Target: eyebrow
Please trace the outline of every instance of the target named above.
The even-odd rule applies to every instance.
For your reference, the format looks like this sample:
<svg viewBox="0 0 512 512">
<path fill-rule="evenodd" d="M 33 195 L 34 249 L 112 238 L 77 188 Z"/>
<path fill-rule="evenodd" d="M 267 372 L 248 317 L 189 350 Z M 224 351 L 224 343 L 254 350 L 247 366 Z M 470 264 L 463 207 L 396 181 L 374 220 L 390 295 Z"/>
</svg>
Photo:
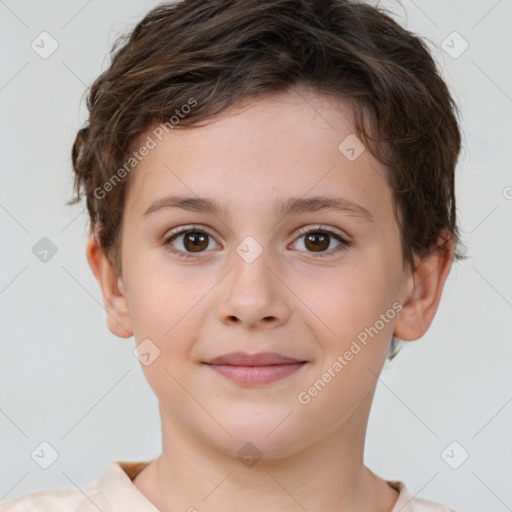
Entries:
<svg viewBox="0 0 512 512">
<path fill-rule="evenodd" d="M 344 198 L 328 196 L 313 196 L 305 198 L 293 197 L 286 200 L 276 200 L 274 203 L 274 214 L 278 217 L 283 217 L 301 213 L 312 213 L 327 210 L 333 210 L 340 211 L 349 215 L 362 218 L 370 222 L 374 221 L 373 215 L 363 206 Z M 224 204 L 219 203 L 215 200 L 209 198 L 203 197 L 166 196 L 155 201 L 151 205 L 143 214 L 144 218 L 148 217 L 158 211 L 173 208 L 179 208 L 190 211 L 200 213 L 208 213 L 216 215 L 220 214 L 225 215 L 229 213 L 229 208 Z"/>
</svg>

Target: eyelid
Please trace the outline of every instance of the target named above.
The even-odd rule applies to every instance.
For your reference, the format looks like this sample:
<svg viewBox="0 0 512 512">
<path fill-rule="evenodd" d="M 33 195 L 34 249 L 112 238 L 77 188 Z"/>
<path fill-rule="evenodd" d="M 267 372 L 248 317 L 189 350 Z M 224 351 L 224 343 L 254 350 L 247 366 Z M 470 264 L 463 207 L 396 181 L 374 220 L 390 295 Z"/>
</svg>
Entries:
<svg viewBox="0 0 512 512">
<path fill-rule="evenodd" d="M 336 239 L 339 243 L 339 245 L 333 249 L 316 253 L 315 252 L 301 251 L 306 253 L 308 258 L 320 260 L 324 258 L 334 257 L 348 250 L 353 244 L 352 238 L 343 232 L 320 223 L 319 225 L 312 225 L 301 228 L 295 236 L 294 241 L 309 233 L 325 233 L 332 238 Z"/>
<path fill-rule="evenodd" d="M 210 236 L 211 238 L 216 239 L 216 236 L 207 228 L 203 226 L 192 224 L 194 225 L 187 225 L 181 226 L 170 231 L 165 234 L 163 238 L 163 243 L 167 244 L 175 237 L 180 236 L 186 234 L 190 232 L 197 232 L 206 234 Z"/>
<path fill-rule="evenodd" d="M 348 242 L 352 239 L 347 233 L 332 227 L 322 224 L 318 224 L 316 225 L 311 225 L 300 228 L 298 232 L 295 235 L 296 237 L 301 236 L 314 230 L 330 232 L 333 232 L 337 234 Z M 205 228 L 204 226 L 191 224 L 193 225 L 185 225 L 174 229 L 169 232 L 168 231 L 164 237 L 164 240 L 167 241 L 175 235 L 185 233 L 189 231 L 197 231 L 206 233 L 214 238 L 214 235 L 210 232 L 209 228 Z"/>
<path fill-rule="evenodd" d="M 315 254 L 314 252 L 300 251 L 298 252 L 305 252 L 314 259 L 332 256 L 349 248 L 353 243 L 350 236 L 339 230 L 323 224 L 304 226 L 295 235 L 294 242 L 306 234 L 313 232 L 324 232 L 338 241 L 339 245 L 333 249 Z M 173 238 L 183 235 L 190 232 L 196 232 L 203 233 L 214 239 L 217 238 L 210 232 L 209 228 L 194 224 L 181 226 L 172 230 L 165 235 L 163 244 L 168 247 L 171 252 L 181 258 L 185 259 L 189 258 L 194 259 L 203 256 L 212 251 L 187 252 L 175 249 L 170 244 Z"/>
<path fill-rule="evenodd" d="M 297 232 L 296 236 L 301 236 L 308 233 L 312 231 L 324 231 L 330 233 L 334 233 L 348 242 L 350 242 L 351 239 L 349 235 L 342 231 L 327 225 L 321 224 L 313 225 L 306 226 L 302 228 Z"/>
</svg>

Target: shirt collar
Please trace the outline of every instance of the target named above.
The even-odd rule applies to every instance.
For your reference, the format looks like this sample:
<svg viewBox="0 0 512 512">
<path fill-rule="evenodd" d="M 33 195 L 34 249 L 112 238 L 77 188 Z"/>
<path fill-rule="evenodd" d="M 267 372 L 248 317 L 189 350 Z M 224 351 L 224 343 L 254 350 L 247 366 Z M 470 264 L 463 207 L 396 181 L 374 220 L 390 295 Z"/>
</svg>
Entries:
<svg viewBox="0 0 512 512">
<path fill-rule="evenodd" d="M 145 512 L 160 512 L 133 483 L 135 476 L 147 466 L 153 459 L 135 462 L 131 461 L 111 461 L 105 468 L 99 478 L 99 484 L 100 490 L 110 506 L 111 512 L 126 512 L 130 511 Z M 401 481 L 387 481 L 388 484 L 399 492 L 399 496 L 397 501 L 391 512 L 415 512 L 414 503 L 405 486 Z"/>
<path fill-rule="evenodd" d="M 150 460 L 138 462 L 126 461 L 113 461 L 107 464 L 99 478 L 99 485 L 100 491 L 107 501 L 112 512 L 126 512 L 130 511 L 145 512 L 160 512 L 132 482 L 136 475 L 152 461 Z"/>
</svg>

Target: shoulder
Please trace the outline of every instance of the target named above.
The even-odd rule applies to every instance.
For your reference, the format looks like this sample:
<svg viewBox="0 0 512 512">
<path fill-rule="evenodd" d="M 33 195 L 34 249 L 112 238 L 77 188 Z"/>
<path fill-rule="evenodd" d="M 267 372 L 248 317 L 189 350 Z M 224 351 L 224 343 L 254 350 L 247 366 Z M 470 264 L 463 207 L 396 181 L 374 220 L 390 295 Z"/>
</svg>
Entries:
<svg viewBox="0 0 512 512">
<path fill-rule="evenodd" d="M 106 465 L 98 479 L 86 486 L 67 489 L 44 490 L 30 493 L 0 504 L 0 512 L 107 512 L 127 510 L 133 510 L 149 512 L 157 512 L 156 508 L 152 505 L 133 483 L 133 478 L 151 461 L 112 461 Z"/>
<path fill-rule="evenodd" d="M 102 488 L 102 482 L 106 475 L 112 473 L 113 465 L 109 464 L 99 479 L 87 485 L 73 488 L 62 488 L 42 490 L 23 495 L 8 501 L 0 503 L 0 512 L 98 512 L 99 509 L 103 512 L 110 512 L 110 508 L 107 497 Z"/>
<path fill-rule="evenodd" d="M 411 502 L 413 505 L 410 512 L 456 512 L 452 509 L 448 508 L 443 505 L 434 502 L 419 498 L 413 498 Z"/>
<path fill-rule="evenodd" d="M 66 489 L 46 490 L 30 493 L 0 504 L 0 512 L 97 512 L 100 499 L 96 495 L 94 487 L 90 486 L 83 489 L 87 496 L 78 489 Z M 101 508 L 106 512 L 108 508 Z"/>
<path fill-rule="evenodd" d="M 411 496 L 408 491 L 404 483 L 400 481 L 388 481 L 386 482 L 399 492 L 398 500 L 393 508 L 390 512 L 456 512 L 454 510 L 438 503 L 421 498 Z"/>
</svg>

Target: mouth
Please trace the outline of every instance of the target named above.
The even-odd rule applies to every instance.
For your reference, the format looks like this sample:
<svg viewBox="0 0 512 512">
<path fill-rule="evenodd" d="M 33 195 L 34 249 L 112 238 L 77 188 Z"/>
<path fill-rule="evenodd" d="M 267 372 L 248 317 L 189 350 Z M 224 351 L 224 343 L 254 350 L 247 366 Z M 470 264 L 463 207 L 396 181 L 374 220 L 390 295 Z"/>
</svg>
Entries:
<svg viewBox="0 0 512 512">
<path fill-rule="evenodd" d="M 204 363 L 215 372 L 240 385 L 247 386 L 261 386 L 270 384 L 293 374 L 305 365 L 307 361 L 295 359 L 275 352 L 263 352 L 254 354 L 250 354 L 241 352 L 235 352 L 214 358 Z"/>
</svg>

